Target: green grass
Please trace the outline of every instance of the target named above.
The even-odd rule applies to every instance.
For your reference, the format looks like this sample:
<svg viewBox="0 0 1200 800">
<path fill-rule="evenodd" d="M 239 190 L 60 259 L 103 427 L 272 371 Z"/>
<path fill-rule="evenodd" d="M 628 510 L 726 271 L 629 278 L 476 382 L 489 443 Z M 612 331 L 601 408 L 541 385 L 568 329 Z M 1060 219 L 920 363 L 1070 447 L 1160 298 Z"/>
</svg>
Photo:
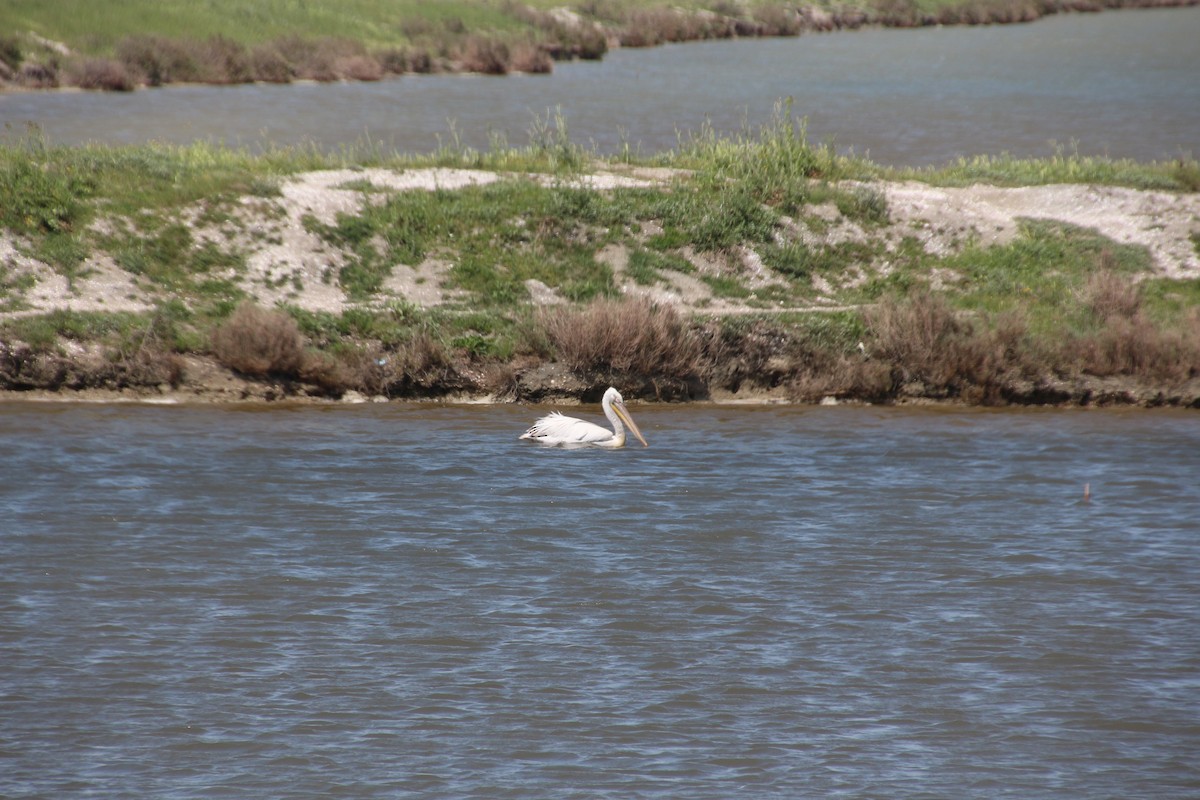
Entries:
<svg viewBox="0 0 1200 800">
<path fill-rule="evenodd" d="M 498 5 L 484 2 L 419 2 L 415 0 L 208 0 L 202 3 L 181 0 L 129 1 L 99 4 L 87 0 L 9 0 L 0 6 L 0 30 L 17 31 L 29 30 L 92 54 L 110 54 L 118 40 L 131 33 L 146 32 L 170 38 L 202 39 L 218 35 L 250 45 L 293 34 L 341 37 L 376 46 L 406 41 L 403 22 L 419 21 L 438 26 L 449 24 L 475 30 L 513 29 L 519 24 Z"/>
<path fill-rule="evenodd" d="M 812 377 L 816 370 L 841 369 L 845 391 L 886 398 L 897 387 L 877 363 L 863 362 L 857 343 L 885 350 L 872 308 L 896 308 L 886 329 L 924 314 L 940 324 L 934 350 L 944 345 L 951 355 L 944 363 L 928 356 L 929 347 L 894 348 L 905 374 L 961 390 L 977 360 L 995 371 L 981 395 L 994 399 L 1002 370 L 1032 371 L 1028 354 L 1052 353 L 1053 369 L 1093 369 L 1097 375 L 1141 368 L 1136 352 L 1153 352 L 1149 375 L 1189 375 L 1187 340 L 1200 307 L 1200 281 L 1144 280 L 1136 291 L 1136 307 L 1117 319 L 1095 301 L 1097 275 L 1120 284 L 1150 270 L 1149 254 L 1084 228 L 1027 220 L 1008 244 L 986 247 L 966 240 L 950 255 L 929 254 L 914 238 L 887 245 L 877 233 L 890 220 L 885 195 L 853 181 L 898 176 L 861 159 L 836 157 L 809 142 L 785 106 L 764 127 L 725 139 L 705 137 L 645 162 L 688 168 L 688 175 L 656 189 L 581 190 L 573 180 L 602 159 L 570 142 L 562 116 L 547 118 L 526 147 L 472 152 L 452 147 L 427 157 L 389 154 L 375 148 L 321 154 L 302 147 L 257 154 L 215 146 L 49 147 L 35 135 L 0 145 L 0 184 L 12 201 L 0 208 L 0 221 L 21 253 L 40 258 L 77 283 L 90 256 L 109 256 L 145 290 L 155 309 L 147 314 L 57 312 L 0 322 L 0 337 L 50 351 L 65 339 L 102 343 L 135 368 L 147 342 L 171 352 L 207 352 L 214 332 L 246 297 L 246 241 L 255 241 L 238 215 L 248 201 L 270 222 L 282 216 L 280 186 L 289 175 L 307 170 L 374 165 L 397 169 L 444 164 L 540 173 L 543 180 L 514 177 L 457 190 L 393 192 L 358 180 L 342 188 L 362 193 L 364 206 L 338 216 L 330 225 L 309 217 L 305 225 L 338 252 L 344 266 L 330 273 L 354 304 L 339 315 L 288 308 L 308 347 L 316 353 L 297 373 L 325 386 L 361 386 L 368 391 L 419 393 L 457 358 L 479 373 L 523 359 L 555 357 L 554 347 L 529 303 L 526 282 L 532 278 L 552 287 L 574 309 L 621 296 L 622 287 L 605 261 L 596 257 L 609 246 L 630 254 L 625 277 L 641 287 L 669 282 L 672 273 L 700 274 L 686 256 L 700 252 L 710 264 L 735 264 L 744 249 L 756 251 L 775 283 L 753 289 L 737 269 L 700 276 L 715 298 L 735 300 L 765 312 L 723 320 L 705 359 L 735 354 L 745 365 L 735 383 L 770 361 L 797 365 L 807 379 L 804 392 L 820 394 L 835 385 Z M 1190 163 L 1134 164 L 1064 156 L 1042 161 L 983 160 L 939 170 L 904 174 L 947 184 L 990 174 L 999 182 L 1093 179 L 1123 185 L 1189 192 Z M 391 296 L 382 287 L 397 268 L 431 259 L 450 265 L 445 280 L 466 298 L 432 311 Z M 819 245 L 796 239 L 789 218 L 820 234 L 832 207 L 862 229 L 865 240 Z M 816 277 L 835 287 L 829 300 L 861 308 L 841 313 L 766 314 L 816 301 Z M 0 272 L 0 307 L 18 311 L 32 285 L 28 276 Z M 938 301 L 945 307 L 920 302 L 935 275 L 945 287 Z M 1016 349 L 1026 354 L 1020 362 L 1006 360 Z M 142 371 L 160 382 L 163 369 Z"/>
<path fill-rule="evenodd" d="M 1029 313 L 1035 331 L 1048 333 L 1063 326 L 1080 324 L 1082 291 L 1089 277 L 1103 270 L 1130 277 L 1150 268 L 1149 255 L 1143 248 L 1118 244 L 1091 231 L 1066 224 L 1027 220 L 1021 227 L 1021 235 L 1011 244 L 988 248 L 973 247 L 956 256 L 945 259 L 939 266 L 958 272 L 964 280 L 951 295 L 961 307 L 994 315 L 1019 310 Z"/>
<path fill-rule="evenodd" d="M 1200 190 L 1200 163 L 1193 159 L 1158 162 L 1146 162 L 1081 155 L 1059 148 L 1048 158 L 1017 158 L 1006 155 L 983 155 L 959 159 L 952 164 L 918 169 L 884 169 L 877 172 L 878 177 L 896 180 L 915 180 L 941 186 L 968 186 L 977 182 L 1000 186 L 1027 186 L 1066 183 L 1124 186 L 1130 188 L 1193 192 Z"/>
</svg>

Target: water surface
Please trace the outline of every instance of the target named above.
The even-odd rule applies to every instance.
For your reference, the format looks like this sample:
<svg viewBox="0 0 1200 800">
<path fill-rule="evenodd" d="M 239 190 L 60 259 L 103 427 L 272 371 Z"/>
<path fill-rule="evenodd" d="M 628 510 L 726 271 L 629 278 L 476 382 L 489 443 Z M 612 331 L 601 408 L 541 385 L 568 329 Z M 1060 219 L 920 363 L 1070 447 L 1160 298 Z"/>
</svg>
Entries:
<svg viewBox="0 0 1200 800">
<path fill-rule="evenodd" d="M 811 138 L 890 164 L 928 165 L 976 154 L 1052 155 L 1056 150 L 1148 160 L 1200 155 L 1200 7 L 1057 16 L 1026 25 L 875 30 L 760 40 L 724 41 L 611 52 L 601 61 L 558 64 L 552 76 L 412 76 L 370 84 L 168 88 L 121 95 L 72 92 L 0 95 L 0 120 L 19 134 L 26 122 L 35 122 L 52 141 L 121 143 L 216 141 L 249 146 L 311 142 L 327 149 L 370 143 L 407 152 L 428 153 L 443 145 L 487 149 L 495 136 L 515 146 L 528 145 L 530 129 L 558 109 L 566 117 L 572 140 L 612 154 L 626 146 L 650 154 L 670 150 L 708 126 L 726 135 L 767 122 L 780 99 L 791 98 L 793 114 L 806 119 Z"/>
<path fill-rule="evenodd" d="M 540 409 L 387 405 L 329 408 L 0 405 L 0 797 L 851 798 L 1176 798 L 1200 794 L 1200 487 L 1200 426 L 1194 412 L 1006 412 L 828 408 L 633 407 L 651 446 L 613 452 L 548 450 L 515 438 Z"/>
</svg>

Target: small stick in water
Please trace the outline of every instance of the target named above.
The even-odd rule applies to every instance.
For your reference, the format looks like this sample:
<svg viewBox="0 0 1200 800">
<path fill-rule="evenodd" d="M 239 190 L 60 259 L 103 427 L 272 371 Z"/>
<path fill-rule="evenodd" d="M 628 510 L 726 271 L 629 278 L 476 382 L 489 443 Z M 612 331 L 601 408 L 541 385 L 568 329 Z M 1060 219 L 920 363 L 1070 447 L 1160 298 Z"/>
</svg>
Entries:
<svg viewBox="0 0 1200 800">
<path fill-rule="evenodd" d="M 1084 487 L 1083 496 L 1084 501 L 1090 501 L 1090 483 L 1085 483 Z"/>
</svg>

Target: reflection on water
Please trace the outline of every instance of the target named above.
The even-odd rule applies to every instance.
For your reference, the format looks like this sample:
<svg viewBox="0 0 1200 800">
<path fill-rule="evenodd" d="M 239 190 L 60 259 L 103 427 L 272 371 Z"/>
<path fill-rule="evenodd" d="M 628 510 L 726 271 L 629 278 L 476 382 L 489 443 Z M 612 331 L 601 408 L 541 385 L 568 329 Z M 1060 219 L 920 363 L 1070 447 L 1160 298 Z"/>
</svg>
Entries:
<svg viewBox="0 0 1200 800">
<path fill-rule="evenodd" d="M 420 76 L 369 84 L 171 88 L 130 94 L 38 93 L 0 95 L 0 121 L 16 126 L 36 121 L 52 141 L 64 143 L 216 140 L 238 145 L 314 143 L 329 149 L 368 142 L 407 152 L 427 153 L 453 143 L 486 150 L 496 135 L 524 147 L 535 120 L 558 108 L 566 117 L 573 140 L 612 154 L 627 146 L 648 153 L 668 151 L 709 124 L 718 132 L 733 133 L 767 121 L 780 98 L 792 98 L 794 114 L 806 119 L 810 136 L 887 164 L 930 164 L 976 154 L 1051 155 L 1056 144 L 1088 154 L 1149 160 L 1200 154 L 1200 8 L 1060 16 L 1025 25 L 863 31 L 771 40 L 728 41 L 610 52 L 602 62 L 560 63 L 552 76 L 517 76 L 501 79 L 464 76 Z"/>
<path fill-rule="evenodd" d="M 1200 595 L 1199 429 L 1194 413 L 913 411 L 836 408 L 643 407 L 634 410 L 651 446 L 614 452 L 549 450 L 515 439 L 540 409 L 503 407 L 193 408 L 15 405 L 0 407 L 0 705 L 0 796 L 198 797 L 1040 797 L 1187 797 L 1200 788 Z"/>
</svg>

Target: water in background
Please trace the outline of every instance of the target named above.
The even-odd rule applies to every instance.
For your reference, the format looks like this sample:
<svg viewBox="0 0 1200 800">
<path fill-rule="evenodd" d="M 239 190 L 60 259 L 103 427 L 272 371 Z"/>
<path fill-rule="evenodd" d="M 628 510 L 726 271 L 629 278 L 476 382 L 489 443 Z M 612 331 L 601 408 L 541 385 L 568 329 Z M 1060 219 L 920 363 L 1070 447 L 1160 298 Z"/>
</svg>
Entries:
<svg viewBox="0 0 1200 800">
<path fill-rule="evenodd" d="M 366 84 L 168 88 L 121 95 L 73 92 L 0 94 L 0 122 L 9 126 L 8 139 L 21 135 L 27 122 L 35 122 L 52 142 L 68 144 L 92 141 L 127 144 L 212 140 L 247 146 L 312 142 L 327 150 L 370 143 L 411 153 L 430 153 L 442 145 L 489 149 L 495 136 L 517 147 L 529 144 L 529 131 L 559 109 L 566 118 L 572 140 L 611 154 L 626 146 L 650 154 L 668 151 L 709 124 L 719 133 L 734 134 L 769 121 L 776 102 L 791 97 L 793 114 L 807 119 L 810 138 L 892 165 L 925 165 L 977 154 L 1051 155 L 1057 150 L 1149 160 L 1200 154 L 1200 7 L 1058 16 L 1027 25 L 875 30 L 780 39 L 725 41 L 610 52 L 602 62 L 559 63 L 552 76 L 419 76 Z"/>
<path fill-rule="evenodd" d="M 315 798 L 744 798 L 852 797 L 1175 798 L 1200 795 L 1200 427 L 1194 412 L 1106 411 L 985 412 L 847 408 L 633 407 L 651 446 L 613 452 L 548 450 L 516 439 L 539 408 L 408 406 L 225 408 L 20 404 L 0 408 L 0 797 Z"/>
</svg>

